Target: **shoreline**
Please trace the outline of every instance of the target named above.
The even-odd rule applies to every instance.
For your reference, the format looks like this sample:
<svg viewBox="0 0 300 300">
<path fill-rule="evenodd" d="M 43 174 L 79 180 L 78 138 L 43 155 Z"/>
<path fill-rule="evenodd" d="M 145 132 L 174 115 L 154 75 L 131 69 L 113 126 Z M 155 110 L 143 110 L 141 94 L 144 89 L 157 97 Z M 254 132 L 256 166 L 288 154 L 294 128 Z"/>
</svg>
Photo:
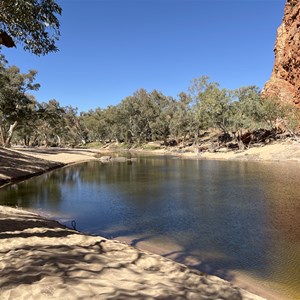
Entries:
<svg viewBox="0 0 300 300">
<path fill-rule="evenodd" d="M 95 154 L 113 153 L 112 149 L 103 151 L 100 149 L 97 150 L 93 149 L 35 149 L 31 153 L 32 149 L 19 149 L 13 150 L 9 149 L 4 151 L 8 151 L 11 155 L 14 151 L 16 156 L 21 155 L 20 161 L 25 161 L 29 162 L 32 157 L 33 162 L 37 168 L 33 169 L 27 166 L 29 168 L 22 168 L 22 171 L 28 172 L 25 178 L 15 176 L 10 178 L 10 182 L 5 184 L 6 185 L 12 182 L 23 180 L 33 176 L 39 175 L 53 169 L 53 163 L 55 168 L 63 167 L 72 164 L 80 163 L 91 160 L 95 160 Z M 277 295 L 277 293 L 267 288 L 265 289 L 255 285 L 255 282 L 250 282 L 252 278 L 238 276 L 238 280 L 232 283 L 242 286 L 241 287 L 251 291 L 269 299 L 284 299 L 281 295 Z M 144 251 L 144 250 L 156 253 L 162 255 L 162 251 L 153 245 L 144 245 L 142 244 L 138 246 L 143 250 L 136 249 L 139 251 Z M 178 158 L 191 159 L 202 159 L 203 157 L 189 153 L 185 155 L 178 154 Z M 257 159 L 251 159 L 251 156 L 243 155 L 247 157 L 242 160 L 257 161 Z M 229 157 L 221 159 L 220 156 L 214 159 L 225 160 L 237 160 Z M 156 155 L 174 155 L 174 153 L 166 152 L 168 153 L 161 153 L 161 151 Z M 0 167 L 0 179 L 3 179 L 3 166 Z M 296 162 L 289 157 L 286 160 L 282 159 L 279 161 Z M 153 153 L 156 151 L 142 151 L 142 153 L 148 154 Z M 275 162 L 279 159 L 273 160 L 277 157 L 273 155 L 273 159 L 269 161 Z M 25 211 L 22 210 L 15 213 L 17 219 L 19 213 Z M 288 147 L 291 145 L 283 145 L 283 147 Z M 1 148 L 0 154 L 4 154 Z M 299 156 L 299 160 L 296 160 L 298 163 L 300 160 L 300 154 Z M 281 152 L 282 145 L 279 148 Z M 298 148 L 298 144 L 294 146 Z M 133 151 L 139 153 L 141 151 Z M 282 152 L 278 154 L 282 156 Z M 39 174 L 35 171 L 39 170 Z M 1 210 L 4 206 L 0 206 Z M 16 174 L 19 174 L 20 169 Z M 211 157 L 205 159 L 212 159 Z M 0 296 L 1 294 L 1 288 L 0 290 Z"/>
<path fill-rule="evenodd" d="M 259 279 L 239 270 L 230 270 L 227 276 L 231 277 L 231 279 L 222 278 L 222 275 L 214 274 L 210 274 L 210 276 L 217 276 L 249 292 L 269 300 L 288 300 L 292 299 L 285 295 L 281 294 L 278 290 L 274 290 L 271 286 L 267 285 L 266 281 Z M 174 261 L 178 262 L 176 259 L 176 255 L 168 255 L 168 253 L 174 253 L 182 251 L 176 244 L 173 245 L 163 246 L 150 240 L 146 241 L 141 240 L 140 242 L 136 243 L 134 242 L 140 238 L 136 237 L 137 236 L 127 237 L 120 236 L 113 239 L 130 245 L 134 244 L 134 246 L 140 249 L 166 257 Z M 194 266 L 200 262 L 194 257 L 190 254 L 184 261 L 179 261 L 179 262 L 190 268 L 194 269 Z"/>
<path fill-rule="evenodd" d="M 158 297 L 162 299 L 234 299 L 257 300 L 264 299 L 215 276 L 205 274 L 161 256 L 117 241 L 81 233 L 66 227 L 57 222 L 28 211 L 0 206 L 0 222 L 1 226 L 0 235 L 1 240 L 0 249 L 0 264 L 2 268 L 0 279 L 0 293 L 1 299 L 43 299 L 47 298 L 68 299 L 88 299 L 96 297 L 98 299 L 154 299 Z"/>
<path fill-rule="evenodd" d="M 56 148 L 12 148 L 6 149 L 0 147 L 0 188 L 4 186 L 25 180 L 35 176 L 38 176 L 55 169 L 65 167 L 69 165 L 81 163 L 91 160 L 96 160 L 95 155 L 100 152 L 92 149 L 84 150 L 80 149 Z"/>
<path fill-rule="evenodd" d="M 187 147 L 187 149 L 178 152 L 177 150 L 172 148 L 152 150 L 135 149 L 129 150 L 129 152 L 138 153 L 145 153 L 161 155 L 173 155 L 183 159 L 217 160 L 226 161 L 259 161 L 282 162 L 300 162 L 300 143 L 296 142 L 287 141 L 283 142 L 279 142 L 257 147 L 253 147 L 242 151 L 223 150 L 215 152 L 210 152 L 208 151 L 197 153 L 194 147 Z"/>
</svg>

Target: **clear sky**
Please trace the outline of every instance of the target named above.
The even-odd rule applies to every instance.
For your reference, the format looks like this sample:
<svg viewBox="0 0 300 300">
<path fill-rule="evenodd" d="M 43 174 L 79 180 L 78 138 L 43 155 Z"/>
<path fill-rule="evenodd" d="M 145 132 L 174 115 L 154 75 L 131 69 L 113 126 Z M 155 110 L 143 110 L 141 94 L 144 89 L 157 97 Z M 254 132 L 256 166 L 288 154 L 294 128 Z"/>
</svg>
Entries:
<svg viewBox="0 0 300 300">
<path fill-rule="evenodd" d="M 38 101 L 58 100 L 62 106 L 71 105 L 83 112 L 98 107 L 104 108 L 110 105 L 115 105 L 141 87 L 149 91 L 156 89 L 169 96 L 175 97 L 182 91 L 186 91 L 192 79 L 203 75 L 207 75 L 222 86 L 231 89 L 249 85 L 256 85 L 262 88 L 270 76 L 274 60 L 273 50 L 276 36 L 276 31 L 282 20 L 285 0 L 58 0 L 64 12 L 61 17 L 61 36 L 58 46 L 60 51 L 46 56 L 38 57 L 22 50 L 21 45 L 16 49 L 1 49 L 11 65 L 18 65 L 23 73 L 31 69 L 38 70 L 37 82 L 41 84 L 41 88 L 35 95 Z"/>
</svg>

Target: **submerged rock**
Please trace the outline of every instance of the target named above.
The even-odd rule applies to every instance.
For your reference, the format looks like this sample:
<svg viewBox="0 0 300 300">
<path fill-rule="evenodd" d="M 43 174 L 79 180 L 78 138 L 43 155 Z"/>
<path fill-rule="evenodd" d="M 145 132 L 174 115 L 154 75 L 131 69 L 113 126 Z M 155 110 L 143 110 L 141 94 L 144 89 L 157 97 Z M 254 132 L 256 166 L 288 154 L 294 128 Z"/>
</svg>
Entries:
<svg viewBox="0 0 300 300">
<path fill-rule="evenodd" d="M 100 158 L 99 156 L 99 160 L 104 161 L 110 161 L 112 157 L 110 156 L 101 156 Z"/>
<path fill-rule="evenodd" d="M 138 159 L 134 158 L 129 158 L 120 156 L 118 157 L 107 156 L 103 156 L 99 157 L 99 159 L 101 162 L 122 162 L 135 161 Z"/>
<path fill-rule="evenodd" d="M 125 162 L 129 160 L 125 157 L 115 157 L 111 159 L 113 160 L 111 161 L 121 162 Z"/>
</svg>

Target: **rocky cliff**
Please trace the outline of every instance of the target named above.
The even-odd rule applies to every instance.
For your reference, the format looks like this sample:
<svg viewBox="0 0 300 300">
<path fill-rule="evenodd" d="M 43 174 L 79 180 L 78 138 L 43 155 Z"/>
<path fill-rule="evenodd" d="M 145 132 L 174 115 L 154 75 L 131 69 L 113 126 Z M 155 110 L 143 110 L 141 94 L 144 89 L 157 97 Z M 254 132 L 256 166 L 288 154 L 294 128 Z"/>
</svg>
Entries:
<svg viewBox="0 0 300 300">
<path fill-rule="evenodd" d="M 263 92 L 265 95 L 278 97 L 280 100 L 292 102 L 296 104 L 300 108 L 300 0 L 287 0 L 285 6 L 284 15 L 282 23 L 278 28 L 276 42 L 274 50 L 275 56 L 275 61 L 274 66 L 270 80 L 265 85 Z"/>
</svg>

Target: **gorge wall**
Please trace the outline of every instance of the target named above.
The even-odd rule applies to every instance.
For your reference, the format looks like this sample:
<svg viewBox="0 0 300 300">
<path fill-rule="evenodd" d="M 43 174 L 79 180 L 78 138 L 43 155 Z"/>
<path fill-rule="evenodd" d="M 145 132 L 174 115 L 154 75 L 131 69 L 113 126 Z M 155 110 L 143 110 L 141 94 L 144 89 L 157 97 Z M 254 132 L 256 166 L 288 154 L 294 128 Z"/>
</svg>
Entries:
<svg viewBox="0 0 300 300">
<path fill-rule="evenodd" d="M 288 101 L 294 103 L 300 108 L 300 0 L 287 0 L 285 6 L 283 20 L 277 31 L 277 36 L 274 50 L 275 56 L 275 62 L 270 80 L 266 83 L 263 90 L 264 95 L 276 97 L 283 101 Z"/>
</svg>

